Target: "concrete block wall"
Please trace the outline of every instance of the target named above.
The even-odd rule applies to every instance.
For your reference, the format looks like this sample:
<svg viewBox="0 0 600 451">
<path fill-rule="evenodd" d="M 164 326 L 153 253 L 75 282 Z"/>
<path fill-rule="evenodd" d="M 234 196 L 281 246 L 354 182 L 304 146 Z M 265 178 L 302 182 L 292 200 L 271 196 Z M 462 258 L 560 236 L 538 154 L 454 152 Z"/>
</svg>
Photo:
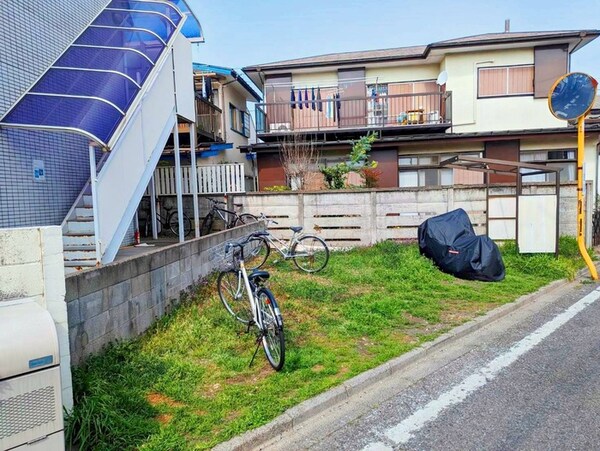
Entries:
<svg viewBox="0 0 600 451">
<path fill-rule="evenodd" d="M 65 280 L 61 228 L 56 226 L 51 227 L 0 229 L 0 302 L 26 297 L 35 299 L 40 305 L 48 310 L 54 321 L 58 334 L 63 405 L 69 411 L 73 406 L 72 383 L 70 365 L 69 331 L 67 309 L 65 301 Z"/>
<path fill-rule="evenodd" d="M 289 239 L 292 233 L 288 227 L 300 225 L 309 233 L 315 233 L 322 237 L 333 247 L 367 246 L 386 239 L 405 240 L 416 240 L 419 225 L 428 218 L 462 207 L 469 215 L 477 234 L 487 234 L 487 189 L 485 185 L 461 186 L 387 189 L 273 193 L 263 192 L 230 195 L 234 204 L 240 205 L 243 211 L 257 215 L 263 214 L 279 223 L 269 227 L 271 233 L 282 239 Z M 559 235 L 576 235 L 576 184 L 561 184 L 559 208 Z M 523 195 L 544 194 L 554 194 L 555 184 L 530 184 L 523 188 Z M 493 195 L 515 196 L 516 187 L 508 185 L 493 185 L 489 190 L 491 204 Z"/>
<path fill-rule="evenodd" d="M 67 276 L 66 281 L 66 296 L 69 324 L 70 347 L 73 364 L 79 364 L 88 356 L 99 352 L 104 346 L 113 341 L 129 339 L 140 335 L 181 301 L 188 290 L 205 277 L 227 264 L 229 258 L 224 255 L 225 243 L 236 240 L 261 227 L 261 224 L 250 224 L 166 247 L 155 249 L 143 255 Z"/>
</svg>

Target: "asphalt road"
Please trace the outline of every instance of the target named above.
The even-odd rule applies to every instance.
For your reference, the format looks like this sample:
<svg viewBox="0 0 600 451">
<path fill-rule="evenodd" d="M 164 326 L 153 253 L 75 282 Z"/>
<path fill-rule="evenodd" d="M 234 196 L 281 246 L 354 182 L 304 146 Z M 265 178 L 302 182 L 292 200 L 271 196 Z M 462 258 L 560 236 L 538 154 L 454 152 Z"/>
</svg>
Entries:
<svg viewBox="0 0 600 451">
<path fill-rule="evenodd" d="M 437 351 L 423 361 L 412 365 L 402 374 L 388 379 L 311 419 L 267 444 L 263 449 L 288 451 L 297 449 L 336 450 L 600 450 L 600 288 L 595 284 L 575 283 L 559 289 L 536 302 Z"/>
</svg>

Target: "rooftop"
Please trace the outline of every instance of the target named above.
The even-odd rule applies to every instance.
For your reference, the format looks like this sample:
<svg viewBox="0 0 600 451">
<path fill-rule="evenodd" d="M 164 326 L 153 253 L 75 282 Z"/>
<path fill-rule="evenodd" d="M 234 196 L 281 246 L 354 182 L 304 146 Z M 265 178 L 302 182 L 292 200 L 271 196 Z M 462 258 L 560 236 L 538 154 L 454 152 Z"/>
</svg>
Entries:
<svg viewBox="0 0 600 451">
<path fill-rule="evenodd" d="M 373 61 L 383 61 L 422 58 L 426 58 L 432 50 L 455 47 L 492 45 L 538 41 L 573 40 L 573 47 L 569 49 L 572 53 L 600 35 L 600 30 L 570 30 L 564 31 L 509 32 L 481 34 L 436 42 L 426 45 L 373 50 L 357 51 L 327 54 L 279 61 L 244 67 L 244 72 L 252 72 L 331 65 L 331 64 L 362 63 Z"/>
</svg>

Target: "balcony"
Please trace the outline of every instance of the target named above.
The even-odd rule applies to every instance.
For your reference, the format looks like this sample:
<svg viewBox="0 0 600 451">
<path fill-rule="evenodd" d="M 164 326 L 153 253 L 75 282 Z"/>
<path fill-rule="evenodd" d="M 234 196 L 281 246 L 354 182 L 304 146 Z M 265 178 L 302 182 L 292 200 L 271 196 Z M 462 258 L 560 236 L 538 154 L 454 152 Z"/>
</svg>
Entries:
<svg viewBox="0 0 600 451">
<path fill-rule="evenodd" d="M 211 102 L 201 97 L 196 96 L 196 106 L 197 116 L 196 125 L 198 134 L 203 137 L 209 142 L 222 142 L 222 136 L 221 124 L 222 118 L 222 110 Z"/>
<path fill-rule="evenodd" d="M 443 132 L 452 126 L 452 117 L 451 92 L 428 92 L 415 94 L 382 95 L 375 97 L 361 97 L 333 99 L 309 100 L 290 102 L 260 103 L 256 105 L 256 124 L 258 137 L 266 141 L 273 141 L 292 132 L 313 133 L 317 132 L 332 136 L 360 134 L 370 130 L 377 130 L 387 135 Z"/>
</svg>

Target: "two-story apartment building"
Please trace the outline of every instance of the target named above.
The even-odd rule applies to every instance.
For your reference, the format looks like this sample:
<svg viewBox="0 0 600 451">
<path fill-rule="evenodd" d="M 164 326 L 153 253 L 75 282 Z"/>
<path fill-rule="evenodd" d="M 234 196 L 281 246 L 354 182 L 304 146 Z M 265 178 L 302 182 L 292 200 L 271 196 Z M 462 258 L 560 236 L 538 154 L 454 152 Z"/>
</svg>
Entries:
<svg viewBox="0 0 600 451">
<path fill-rule="evenodd" d="M 600 30 L 492 33 L 443 41 L 421 46 L 322 55 L 245 67 L 244 71 L 263 91 L 264 102 L 256 106 L 257 142 L 247 149 L 257 154 L 260 188 L 287 183 L 278 154 L 281 141 L 293 134 L 302 134 L 317 144 L 321 153 L 320 164 L 330 164 L 343 160 L 349 151 L 352 139 L 375 130 L 379 137 L 372 150 L 372 158 L 379 162 L 380 187 L 404 187 L 480 183 L 485 179 L 481 173 L 439 167 L 440 161 L 455 155 L 467 155 L 516 161 L 545 161 L 562 168 L 561 181 L 575 180 L 576 132 L 574 127 L 553 117 L 548 108 L 547 96 L 554 82 L 570 70 L 572 54 L 598 37 Z M 598 124 L 590 124 L 587 131 L 585 179 L 596 180 L 597 170 Z M 490 182 L 514 181 L 512 177 L 491 175 Z"/>
</svg>

